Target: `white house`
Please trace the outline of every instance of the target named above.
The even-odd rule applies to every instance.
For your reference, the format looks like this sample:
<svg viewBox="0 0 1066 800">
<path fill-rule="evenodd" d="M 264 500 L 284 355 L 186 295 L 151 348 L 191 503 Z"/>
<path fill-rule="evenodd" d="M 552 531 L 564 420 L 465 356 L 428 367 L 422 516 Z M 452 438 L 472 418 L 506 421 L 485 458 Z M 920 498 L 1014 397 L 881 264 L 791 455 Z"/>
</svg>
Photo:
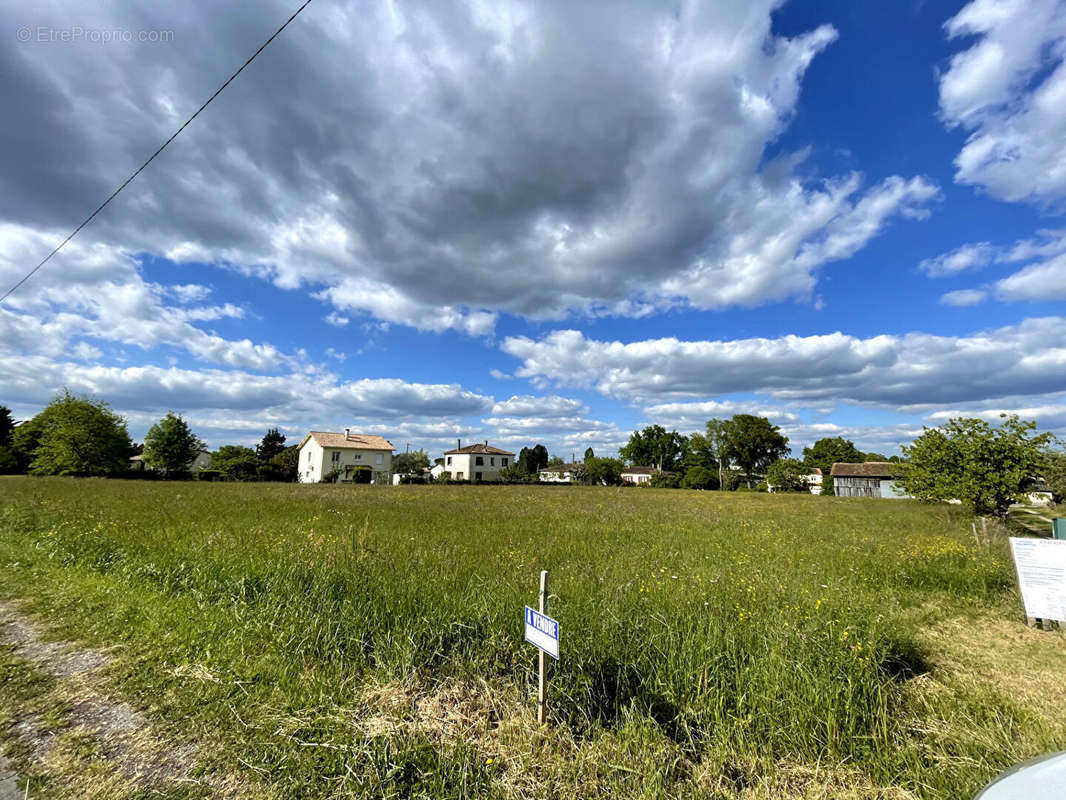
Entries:
<svg viewBox="0 0 1066 800">
<path fill-rule="evenodd" d="M 486 442 L 462 447 L 460 439 L 455 449 L 444 452 L 444 471 L 449 472 L 453 480 L 491 481 L 498 480 L 500 471 L 513 465 L 514 453 L 491 446 Z"/>
<path fill-rule="evenodd" d="M 342 433 L 311 431 L 306 435 L 299 446 L 298 457 L 298 481 L 305 483 L 319 483 L 324 476 L 335 475 L 338 481 L 352 482 L 361 468 L 369 468 L 372 484 L 388 484 L 391 479 L 393 445 L 381 436 L 352 433 L 349 427 Z"/>
<path fill-rule="evenodd" d="M 573 483 L 579 471 L 583 465 L 575 463 L 563 464 L 545 467 L 538 470 L 538 480 L 542 482 L 569 483 Z"/>
<path fill-rule="evenodd" d="M 648 485 L 653 475 L 660 474 L 661 470 L 655 467 L 637 466 L 631 466 L 623 469 L 620 474 L 620 478 L 623 483 L 629 483 L 639 485 Z"/>
</svg>

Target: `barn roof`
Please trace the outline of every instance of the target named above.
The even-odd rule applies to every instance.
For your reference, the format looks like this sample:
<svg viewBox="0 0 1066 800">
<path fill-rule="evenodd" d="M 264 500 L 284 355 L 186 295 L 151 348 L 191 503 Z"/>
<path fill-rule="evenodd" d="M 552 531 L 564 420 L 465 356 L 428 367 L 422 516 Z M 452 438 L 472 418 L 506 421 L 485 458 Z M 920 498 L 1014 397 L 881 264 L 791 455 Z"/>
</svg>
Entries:
<svg viewBox="0 0 1066 800">
<path fill-rule="evenodd" d="M 832 477 L 858 477 L 891 479 L 899 476 L 899 465 L 892 462 L 878 462 L 850 463 L 838 462 L 833 464 L 830 473 Z"/>
</svg>

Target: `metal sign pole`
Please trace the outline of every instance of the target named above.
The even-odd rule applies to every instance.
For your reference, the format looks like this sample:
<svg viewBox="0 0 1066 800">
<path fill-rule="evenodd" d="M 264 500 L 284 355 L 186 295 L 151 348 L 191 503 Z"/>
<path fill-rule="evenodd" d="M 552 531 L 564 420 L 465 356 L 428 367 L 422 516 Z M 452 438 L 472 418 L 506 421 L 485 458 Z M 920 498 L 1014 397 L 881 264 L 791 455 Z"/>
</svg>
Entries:
<svg viewBox="0 0 1066 800">
<path fill-rule="evenodd" d="M 543 650 L 539 650 L 538 657 L 539 676 L 538 681 L 538 706 L 537 717 L 538 725 L 543 725 L 545 721 L 546 670 L 546 663 L 547 655 Z M 539 610 L 541 614 L 547 614 L 547 586 L 548 570 L 542 570 L 540 576 Z"/>
</svg>

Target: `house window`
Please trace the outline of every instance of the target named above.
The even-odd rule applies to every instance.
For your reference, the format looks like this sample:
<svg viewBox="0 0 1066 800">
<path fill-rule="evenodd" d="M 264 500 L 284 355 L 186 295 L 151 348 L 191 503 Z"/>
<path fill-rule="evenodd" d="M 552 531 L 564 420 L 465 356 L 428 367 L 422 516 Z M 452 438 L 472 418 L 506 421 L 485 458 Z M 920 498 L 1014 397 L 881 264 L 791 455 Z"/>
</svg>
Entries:
<svg viewBox="0 0 1066 800">
<path fill-rule="evenodd" d="M 311 461 L 312 454 L 310 450 L 307 453 L 307 460 L 309 464 Z"/>
<path fill-rule="evenodd" d="M 501 463 L 503 467 L 507 467 L 508 465 L 508 460 L 505 456 L 501 459 Z"/>
<path fill-rule="evenodd" d="M 341 455 L 339 451 L 336 451 L 331 454 L 331 459 L 333 463 L 339 463 Z"/>
<path fill-rule="evenodd" d="M 456 476 L 457 480 L 463 480 L 464 478 L 464 472 L 460 471 L 456 473 Z"/>
<path fill-rule="evenodd" d="M 483 465 L 484 461 L 483 457 L 481 456 L 476 456 L 475 463 L 475 465 L 479 466 Z"/>
<path fill-rule="evenodd" d="M 491 466 L 495 466 L 495 458 L 493 457 L 491 458 L 490 459 L 490 464 Z"/>
<path fill-rule="evenodd" d="M 476 472 L 475 474 L 475 478 L 473 478 L 477 481 L 481 481 L 482 479 L 482 472 Z"/>
<path fill-rule="evenodd" d="M 452 463 L 452 457 L 450 456 L 448 456 L 446 462 L 446 464 L 450 466 Z"/>
<path fill-rule="evenodd" d="M 379 465 L 383 464 L 383 453 L 378 453 L 376 459 L 376 463 Z"/>
<path fill-rule="evenodd" d="M 362 454 L 358 453 L 357 453 L 353 455 L 353 460 L 356 461 L 360 461 L 362 458 Z"/>
</svg>

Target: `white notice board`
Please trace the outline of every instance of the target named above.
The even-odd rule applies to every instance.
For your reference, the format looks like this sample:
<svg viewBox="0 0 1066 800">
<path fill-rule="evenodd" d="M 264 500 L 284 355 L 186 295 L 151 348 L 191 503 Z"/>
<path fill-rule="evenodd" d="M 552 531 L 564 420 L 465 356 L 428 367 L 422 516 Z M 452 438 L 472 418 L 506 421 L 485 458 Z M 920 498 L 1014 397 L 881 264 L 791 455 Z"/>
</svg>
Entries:
<svg viewBox="0 0 1066 800">
<path fill-rule="evenodd" d="M 1010 542 L 1026 616 L 1066 622 L 1066 540 L 1023 538 L 1011 537 Z"/>
</svg>

